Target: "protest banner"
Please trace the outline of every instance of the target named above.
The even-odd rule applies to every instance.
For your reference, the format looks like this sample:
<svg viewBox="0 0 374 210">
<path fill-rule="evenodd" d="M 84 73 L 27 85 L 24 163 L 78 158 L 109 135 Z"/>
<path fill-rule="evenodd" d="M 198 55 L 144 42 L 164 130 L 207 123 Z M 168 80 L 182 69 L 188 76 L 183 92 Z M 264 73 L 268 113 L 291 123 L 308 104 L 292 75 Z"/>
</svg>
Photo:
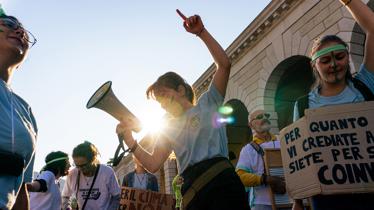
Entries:
<svg viewBox="0 0 374 210">
<path fill-rule="evenodd" d="M 175 203 L 172 195 L 151 191 L 132 188 L 126 187 L 122 187 L 121 192 L 121 198 L 119 210 L 175 210 Z"/>
<path fill-rule="evenodd" d="M 364 102 L 362 103 L 330 106 L 306 110 L 305 116 L 289 126 L 281 130 L 280 135 L 282 159 L 288 194 L 294 199 L 298 199 L 310 197 L 319 194 L 333 194 L 374 192 L 374 102 Z"/>
</svg>

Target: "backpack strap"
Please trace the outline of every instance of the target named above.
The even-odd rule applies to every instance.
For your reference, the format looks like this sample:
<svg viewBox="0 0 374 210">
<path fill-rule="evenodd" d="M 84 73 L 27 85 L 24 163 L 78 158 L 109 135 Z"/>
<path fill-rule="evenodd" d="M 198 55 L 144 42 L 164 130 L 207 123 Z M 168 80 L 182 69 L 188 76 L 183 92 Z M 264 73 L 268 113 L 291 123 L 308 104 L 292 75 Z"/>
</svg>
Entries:
<svg viewBox="0 0 374 210">
<path fill-rule="evenodd" d="M 264 151 L 261 146 L 256 143 L 252 141 L 251 140 L 250 144 L 255 150 L 257 153 L 263 157 L 264 155 Z"/>
<path fill-rule="evenodd" d="M 87 202 L 89 198 L 93 187 L 98 174 L 100 168 L 100 164 L 98 164 L 96 169 L 94 177 L 88 192 L 87 196 L 84 201 L 82 208 L 82 210 L 84 210 L 86 206 Z"/>
<path fill-rule="evenodd" d="M 297 102 L 297 107 L 299 115 L 299 118 L 303 117 L 305 113 L 304 114 L 305 109 L 308 109 L 309 107 L 309 99 L 308 94 L 300 97 L 296 100 Z"/>
<path fill-rule="evenodd" d="M 367 87 L 365 83 L 364 83 L 358 79 L 354 77 L 353 76 L 352 80 L 351 80 L 355 88 L 358 89 L 363 96 L 366 102 L 367 101 L 374 101 L 374 95 L 372 91 Z"/>
</svg>

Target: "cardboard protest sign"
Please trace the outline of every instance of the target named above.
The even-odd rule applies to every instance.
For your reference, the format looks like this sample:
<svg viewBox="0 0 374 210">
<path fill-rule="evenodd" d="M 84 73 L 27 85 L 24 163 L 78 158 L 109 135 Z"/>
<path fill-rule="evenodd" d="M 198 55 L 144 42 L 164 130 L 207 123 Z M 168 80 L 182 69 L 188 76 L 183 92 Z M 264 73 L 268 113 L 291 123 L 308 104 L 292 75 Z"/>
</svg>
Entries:
<svg viewBox="0 0 374 210">
<path fill-rule="evenodd" d="M 174 210 L 175 204 L 173 197 L 169 194 L 165 194 L 157 192 L 138 189 L 126 187 L 122 187 L 121 192 L 121 198 L 119 210 Z"/>
<path fill-rule="evenodd" d="M 362 103 L 332 106 L 324 107 L 317 109 L 306 110 L 305 116 L 289 126 L 285 128 L 280 132 L 282 159 L 287 187 L 288 194 L 295 199 L 305 198 L 318 194 L 330 194 L 353 193 L 374 192 L 374 102 L 364 102 Z"/>
</svg>

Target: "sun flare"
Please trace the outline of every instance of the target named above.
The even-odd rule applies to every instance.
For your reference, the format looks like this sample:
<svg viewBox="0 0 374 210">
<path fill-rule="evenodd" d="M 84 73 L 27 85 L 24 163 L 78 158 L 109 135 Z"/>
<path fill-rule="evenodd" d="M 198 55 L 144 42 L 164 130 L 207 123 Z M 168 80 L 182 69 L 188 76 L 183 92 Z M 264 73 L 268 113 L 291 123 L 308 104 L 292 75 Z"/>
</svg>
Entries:
<svg viewBox="0 0 374 210">
<path fill-rule="evenodd" d="M 165 112 L 157 102 L 153 101 L 149 101 L 149 104 L 147 104 L 147 110 L 150 110 L 140 114 L 139 117 L 142 124 L 142 132 L 154 134 L 159 132 L 163 129 L 164 125 L 163 121 L 163 117 L 165 114 Z"/>
</svg>

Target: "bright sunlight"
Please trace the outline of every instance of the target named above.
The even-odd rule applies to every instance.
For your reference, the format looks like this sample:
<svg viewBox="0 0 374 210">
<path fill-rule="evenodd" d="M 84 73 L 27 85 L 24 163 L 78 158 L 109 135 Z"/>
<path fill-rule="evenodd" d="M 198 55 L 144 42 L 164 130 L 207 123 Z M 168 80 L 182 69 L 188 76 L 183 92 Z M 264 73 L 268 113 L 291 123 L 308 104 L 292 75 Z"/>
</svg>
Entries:
<svg viewBox="0 0 374 210">
<path fill-rule="evenodd" d="M 147 111 L 142 113 L 139 113 L 139 118 L 142 124 L 142 129 L 141 133 L 145 133 L 145 134 L 149 133 L 154 134 L 162 130 L 162 129 L 164 125 L 163 120 L 162 120 L 165 113 L 165 112 L 157 102 L 152 100 L 148 100 L 149 104 L 147 104 Z"/>
</svg>

